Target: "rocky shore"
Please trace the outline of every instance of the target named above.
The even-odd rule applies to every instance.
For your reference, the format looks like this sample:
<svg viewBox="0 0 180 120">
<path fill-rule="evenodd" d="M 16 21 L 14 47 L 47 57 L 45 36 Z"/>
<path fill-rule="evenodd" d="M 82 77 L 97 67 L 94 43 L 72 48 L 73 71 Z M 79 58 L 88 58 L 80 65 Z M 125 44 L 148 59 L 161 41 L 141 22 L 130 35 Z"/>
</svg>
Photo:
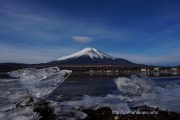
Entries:
<svg viewBox="0 0 180 120">
<path fill-rule="evenodd" d="M 180 114 L 170 111 L 162 110 L 158 108 L 155 108 L 144 105 L 145 106 L 139 106 L 131 108 L 134 112 L 126 114 L 114 114 L 111 109 L 112 108 L 106 107 L 102 107 L 95 110 L 90 108 L 86 109 L 81 108 L 77 109 L 75 109 L 71 106 L 61 106 L 59 103 L 59 106 L 55 106 L 50 102 L 32 97 L 27 97 L 16 103 L 16 104 L 14 108 L 7 111 L 5 111 L 5 115 L 4 115 L 3 119 L 18 118 L 26 118 L 30 120 L 180 120 Z M 32 119 L 29 118 L 32 117 Z M 58 108 L 58 113 L 57 111 Z"/>
<path fill-rule="evenodd" d="M 103 107 L 96 110 L 88 109 L 84 110 L 83 113 L 84 111 L 87 115 L 87 117 L 83 120 L 180 120 L 180 114 L 173 112 L 169 111 L 161 110 L 158 108 L 154 108 L 146 106 L 140 106 L 133 108 L 136 109 L 137 112 L 126 114 L 113 114 L 111 109 L 108 107 Z"/>
</svg>

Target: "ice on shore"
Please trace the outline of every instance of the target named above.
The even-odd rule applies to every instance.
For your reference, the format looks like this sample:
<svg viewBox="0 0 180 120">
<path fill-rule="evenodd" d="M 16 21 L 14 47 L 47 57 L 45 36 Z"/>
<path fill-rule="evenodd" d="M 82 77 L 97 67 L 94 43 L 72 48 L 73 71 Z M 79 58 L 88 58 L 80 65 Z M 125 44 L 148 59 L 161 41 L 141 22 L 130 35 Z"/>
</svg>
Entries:
<svg viewBox="0 0 180 120">
<path fill-rule="evenodd" d="M 68 70 L 61 70 L 57 67 L 51 67 L 47 68 L 40 69 L 32 68 L 27 68 L 14 71 L 7 73 L 14 79 L 8 79 L 7 83 L 7 79 L 1 80 L 1 84 L 3 84 L 2 89 L 1 87 L 2 91 L 0 92 L 0 99 L 5 99 L 3 100 L 1 101 L 5 102 L 0 104 L 0 119 L 4 119 L 21 120 L 33 120 L 38 119 L 41 117 L 38 112 L 34 111 L 38 104 L 42 106 L 39 101 L 41 101 L 38 99 L 44 99 L 54 90 L 70 75 L 72 71 Z"/>
<path fill-rule="evenodd" d="M 1 80 L 1 84 L 0 99 L 2 99 L 0 105 L 0 112 L 6 111 L 14 108 L 15 107 L 17 102 L 24 98 L 29 96 L 38 98 L 43 99 L 44 99 L 54 90 L 70 75 L 72 71 L 68 70 L 61 70 L 57 67 L 50 67 L 48 68 L 39 69 L 33 68 L 27 68 L 14 71 L 8 73 L 11 77 L 15 77 L 12 79 L 8 79 L 8 82 L 6 81 L 7 79 L 5 79 Z"/>
</svg>

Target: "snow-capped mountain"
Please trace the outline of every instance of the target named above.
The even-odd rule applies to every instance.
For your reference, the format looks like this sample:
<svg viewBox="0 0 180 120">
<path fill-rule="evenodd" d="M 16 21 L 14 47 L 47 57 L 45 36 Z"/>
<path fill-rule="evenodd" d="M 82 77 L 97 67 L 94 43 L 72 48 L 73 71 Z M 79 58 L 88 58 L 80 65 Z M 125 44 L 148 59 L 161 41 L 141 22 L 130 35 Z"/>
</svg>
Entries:
<svg viewBox="0 0 180 120">
<path fill-rule="evenodd" d="M 63 60 L 65 60 L 73 58 L 77 58 L 82 56 L 86 56 L 91 58 L 92 59 L 99 59 L 97 58 L 102 59 L 115 59 L 115 58 L 111 56 L 101 52 L 94 48 L 86 48 L 80 51 L 75 53 L 68 56 L 65 56 L 57 59 L 58 61 Z"/>
<path fill-rule="evenodd" d="M 49 63 L 52 64 L 60 64 L 77 65 L 131 65 L 135 64 L 127 60 L 120 58 L 116 58 L 102 52 L 101 52 L 94 48 L 86 48 L 82 50 L 73 54 L 59 58 L 58 59 L 51 62 Z"/>
</svg>

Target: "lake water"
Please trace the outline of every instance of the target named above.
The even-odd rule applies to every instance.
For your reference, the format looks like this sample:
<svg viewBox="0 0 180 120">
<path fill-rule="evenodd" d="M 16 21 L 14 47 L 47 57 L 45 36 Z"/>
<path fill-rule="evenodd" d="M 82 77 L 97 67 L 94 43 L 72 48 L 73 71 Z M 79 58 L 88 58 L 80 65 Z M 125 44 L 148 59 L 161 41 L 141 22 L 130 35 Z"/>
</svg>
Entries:
<svg viewBox="0 0 180 120">
<path fill-rule="evenodd" d="M 149 77 L 139 74 L 133 75 L 126 77 L 121 76 L 117 77 L 80 77 L 76 78 L 74 77 L 70 77 L 57 87 L 46 99 L 54 102 L 51 102 L 60 104 L 55 107 L 60 108 L 59 106 L 70 106 L 74 109 L 67 109 L 70 107 L 65 107 L 66 111 L 70 111 L 75 109 L 84 108 L 96 108 L 106 106 L 111 108 L 114 113 L 120 113 L 125 114 L 133 111 L 131 108 L 135 106 L 146 105 L 154 107 L 158 107 L 165 110 L 169 110 L 180 113 L 180 76 L 153 77 Z M 4 110 L 12 107 L 20 98 L 27 95 L 26 90 L 20 82 L 18 82 L 18 78 L 8 78 L 0 79 L 0 119 L 4 114 Z M 27 113 L 31 116 L 35 116 L 32 109 L 26 112 L 26 117 L 28 117 Z M 19 113 L 14 114 L 10 118 L 18 115 L 18 117 L 22 115 L 22 111 Z M 51 81 L 52 78 L 56 80 L 57 77 L 52 76 L 47 79 Z M 25 77 L 33 79 L 32 75 Z M 8 116 L 13 113 L 9 113 Z M 34 114 L 29 114 L 29 113 L 33 113 Z"/>
</svg>

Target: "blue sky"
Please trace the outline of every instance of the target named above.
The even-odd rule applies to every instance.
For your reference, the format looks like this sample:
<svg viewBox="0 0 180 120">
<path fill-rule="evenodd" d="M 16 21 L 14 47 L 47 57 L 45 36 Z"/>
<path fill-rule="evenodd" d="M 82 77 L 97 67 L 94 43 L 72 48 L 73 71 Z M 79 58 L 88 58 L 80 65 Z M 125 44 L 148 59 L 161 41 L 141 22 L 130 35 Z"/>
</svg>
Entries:
<svg viewBox="0 0 180 120">
<path fill-rule="evenodd" d="M 75 52 L 87 47 L 93 47 L 99 50 L 114 56 L 124 58 L 136 63 L 140 63 L 158 65 L 180 65 L 180 1 L 176 0 L 0 0 L 0 62 L 13 62 L 34 63 L 47 62 Z"/>
</svg>

